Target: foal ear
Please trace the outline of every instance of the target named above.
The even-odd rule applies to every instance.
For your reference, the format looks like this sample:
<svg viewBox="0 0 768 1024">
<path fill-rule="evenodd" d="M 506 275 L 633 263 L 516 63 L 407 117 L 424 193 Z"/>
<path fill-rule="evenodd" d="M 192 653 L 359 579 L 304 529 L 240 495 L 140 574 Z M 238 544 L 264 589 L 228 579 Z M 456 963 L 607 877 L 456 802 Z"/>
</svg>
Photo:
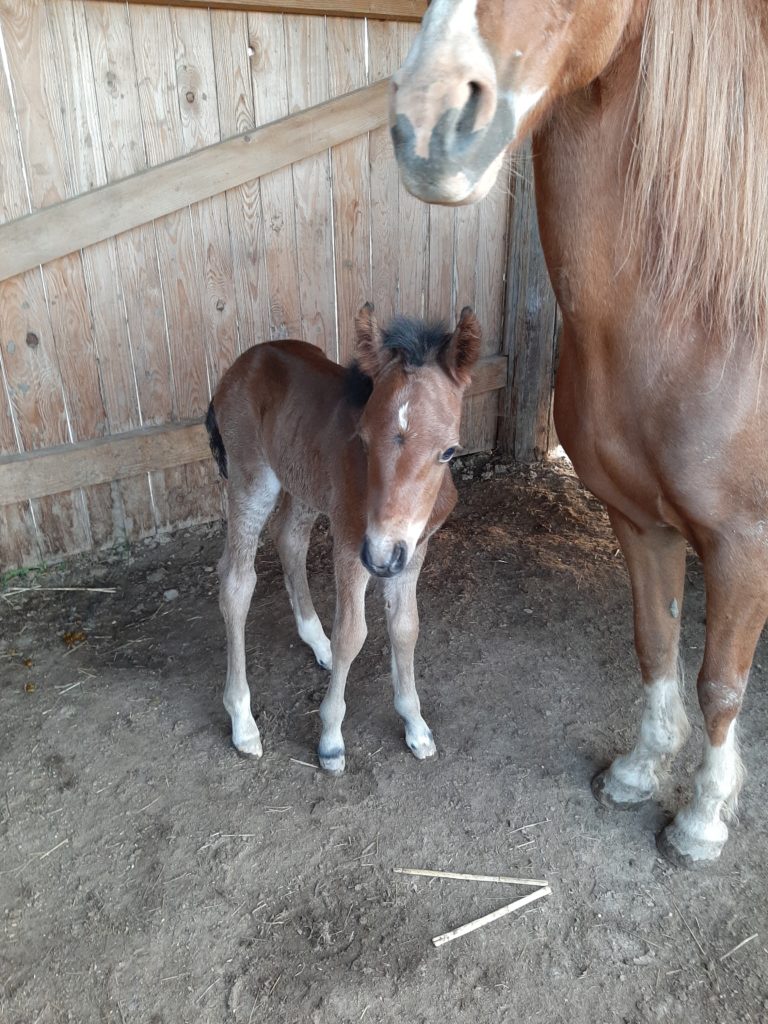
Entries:
<svg viewBox="0 0 768 1024">
<path fill-rule="evenodd" d="M 443 365 L 451 377 L 460 385 L 464 387 L 470 383 L 472 370 L 480 354 L 481 336 L 481 330 L 480 325 L 471 307 L 467 306 L 462 309 L 457 327 L 443 353 Z"/>
<path fill-rule="evenodd" d="M 355 318 L 356 344 L 355 358 L 361 371 L 372 378 L 376 376 L 381 368 L 383 361 L 383 338 L 374 315 L 374 306 L 370 303 L 366 303 L 359 311 Z"/>
</svg>

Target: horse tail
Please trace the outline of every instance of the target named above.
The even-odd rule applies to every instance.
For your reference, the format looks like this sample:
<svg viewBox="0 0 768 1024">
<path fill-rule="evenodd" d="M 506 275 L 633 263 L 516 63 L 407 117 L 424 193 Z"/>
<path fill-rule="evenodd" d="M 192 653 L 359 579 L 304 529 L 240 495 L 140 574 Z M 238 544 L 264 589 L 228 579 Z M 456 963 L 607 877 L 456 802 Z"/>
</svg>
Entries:
<svg viewBox="0 0 768 1024">
<path fill-rule="evenodd" d="M 213 401 L 211 401 L 209 405 L 205 421 L 205 425 L 208 433 L 210 447 L 215 460 L 218 466 L 221 476 L 226 479 L 228 478 L 227 454 L 219 428 L 215 413 Z"/>
</svg>

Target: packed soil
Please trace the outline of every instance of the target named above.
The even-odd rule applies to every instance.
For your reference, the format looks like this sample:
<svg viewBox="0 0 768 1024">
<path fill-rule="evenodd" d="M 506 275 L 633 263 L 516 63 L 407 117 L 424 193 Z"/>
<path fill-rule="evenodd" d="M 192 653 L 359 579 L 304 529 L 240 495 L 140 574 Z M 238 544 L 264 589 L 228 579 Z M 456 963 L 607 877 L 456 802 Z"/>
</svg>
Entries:
<svg viewBox="0 0 768 1024">
<path fill-rule="evenodd" d="M 672 868 L 657 855 L 654 835 L 688 796 L 702 733 L 693 685 L 703 645 L 704 604 L 701 571 L 690 559 L 683 642 L 693 736 L 665 782 L 659 801 L 631 813 L 608 812 L 593 802 L 589 782 L 595 771 L 631 744 L 641 708 L 626 573 L 604 513 L 563 465 L 526 469 L 476 461 L 459 466 L 460 504 L 431 546 L 420 584 L 421 630 L 415 664 L 423 709 L 438 744 L 438 756 L 421 764 L 409 754 L 390 699 L 388 644 L 379 594 L 369 591 L 369 638 L 351 673 L 347 693 L 347 774 L 334 779 L 313 768 L 325 674 L 297 638 L 275 551 L 266 541 L 258 556 L 259 581 L 246 631 L 250 681 L 265 752 L 261 761 L 242 760 L 232 748 L 221 696 L 225 664 L 224 635 L 216 595 L 223 526 L 208 527 L 6 581 L 0 647 L 0 713 L 4 791 L 0 799 L 0 1018 L 4 1024 L 234 1022 L 238 1024 L 440 1024 L 764 1021 L 768 1019 L 768 769 L 763 755 L 768 706 L 764 683 L 768 649 L 761 643 L 742 717 L 742 744 L 748 775 L 739 818 L 720 862 L 696 873 Z M 547 879 L 552 895 L 456 941 L 434 949 L 431 938 L 504 905 L 527 890 L 507 885 L 410 877 L 394 873 L 403 866 Z M 334 599 L 328 531 L 320 523 L 310 556 L 311 579 L 321 619 L 330 625 Z"/>
</svg>

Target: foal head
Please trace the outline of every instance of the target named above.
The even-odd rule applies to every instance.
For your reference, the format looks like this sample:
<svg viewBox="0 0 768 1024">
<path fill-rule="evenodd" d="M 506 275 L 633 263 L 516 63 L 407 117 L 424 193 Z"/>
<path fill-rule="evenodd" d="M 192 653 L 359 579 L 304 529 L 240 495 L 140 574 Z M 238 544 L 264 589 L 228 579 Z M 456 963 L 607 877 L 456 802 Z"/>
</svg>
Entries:
<svg viewBox="0 0 768 1024">
<path fill-rule="evenodd" d="M 479 353 L 480 327 L 471 309 L 465 308 L 453 334 L 440 327 L 402 318 L 395 319 L 385 331 L 378 329 L 371 305 L 365 305 L 356 318 L 357 345 L 356 358 L 358 369 L 372 380 L 372 390 L 361 417 L 358 432 L 367 454 L 367 527 L 360 558 L 371 574 L 390 578 L 405 569 L 428 522 L 449 463 L 458 446 L 463 396 Z"/>
<path fill-rule="evenodd" d="M 518 142 L 537 127 L 556 98 L 588 85 L 607 65 L 635 9 L 641 15 L 649 0 L 512 0 L 432 0 L 404 65 L 393 78 L 390 121 L 395 150 L 406 188 L 423 201 L 451 204 L 473 202 L 485 196 L 496 179 L 507 145 Z"/>
</svg>

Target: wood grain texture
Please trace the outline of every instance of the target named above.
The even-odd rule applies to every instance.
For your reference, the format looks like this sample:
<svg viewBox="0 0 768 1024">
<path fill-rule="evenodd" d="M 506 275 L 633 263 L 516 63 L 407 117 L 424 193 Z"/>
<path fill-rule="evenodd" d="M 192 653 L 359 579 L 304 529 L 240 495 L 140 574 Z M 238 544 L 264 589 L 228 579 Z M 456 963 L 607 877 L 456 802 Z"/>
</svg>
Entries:
<svg viewBox="0 0 768 1024">
<path fill-rule="evenodd" d="M 24 447 L 42 447 L 98 432 L 104 417 L 81 258 L 75 254 L 24 278 L 29 294 L 20 292 L 21 283 L 10 283 L 3 295 L 4 336 L 7 340 L 5 366 L 15 411 L 19 436 Z M 59 202 L 68 192 L 61 157 L 64 124 L 60 116 L 60 66 L 52 66 L 53 43 L 42 0 L 4 0 L 0 9 L 22 159 L 16 167 L 9 165 L 3 188 L 17 194 L 20 212 Z M 56 547 L 68 553 L 88 549 L 94 544 L 88 503 L 92 501 L 97 538 L 107 531 L 111 513 L 109 495 L 62 494 L 54 506 L 45 499 L 33 510 L 40 525 L 41 555 L 47 558 Z M 43 66 L 51 76 L 44 80 Z"/>
<path fill-rule="evenodd" d="M 323 349 L 331 358 L 338 359 L 338 343 L 334 278 L 330 156 L 327 150 L 292 165 L 299 300 L 301 315 L 300 337 Z M 332 43 L 327 31 L 325 19 L 308 17 L 286 16 L 284 20 L 286 39 L 286 74 L 288 109 L 291 114 L 326 101 L 332 94 L 329 84 L 329 47 Z"/>
<path fill-rule="evenodd" d="M 172 377 L 173 418 L 182 420 L 203 414 L 212 389 L 211 362 L 203 313 L 204 274 L 195 236 L 195 212 L 186 206 L 154 222 Z M 176 12 L 162 8 L 132 6 L 130 11 L 143 131 L 149 163 L 153 165 L 173 160 L 185 151 L 183 110 L 191 76 L 201 71 L 184 58 L 185 44 L 184 33 L 204 32 L 208 17 L 204 11 L 180 12 L 193 22 L 177 25 Z M 165 474 L 167 521 L 161 525 L 188 524 L 214 517 L 221 509 L 219 492 L 212 479 L 193 465 L 187 469 L 172 470 Z M 200 93 L 214 89 L 214 82 L 195 83 Z"/>
<path fill-rule="evenodd" d="M 527 171 L 517 182 L 511 220 L 504 350 L 510 359 L 508 393 L 506 403 L 508 414 L 500 439 L 502 446 L 520 461 L 530 461 L 543 457 L 548 450 L 557 320 L 556 304 L 541 249 L 535 212 L 535 198 L 529 162 Z"/>
<path fill-rule="evenodd" d="M 371 130 L 369 137 L 371 248 L 371 296 L 379 321 L 384 324 L 399 310 L 400 232 L 399 202 L 402 191 L 397 164 L 394 158 L 388 125 Z M 371 21 L 367 23 L 369 76 L 372 81 L 390 77 L 401 64 L 400 28 L 396 23 Z"/>
<path fill-rule="evenodd" d="M 269 303 L 266 272 L 264 225 L 260 180 L 257 178 L 225 191 L 233 264 L 233 281 L 236 299 L 238 332 L 238 347 L 241 352 L 269 337 Z M 242 12 L 212 11 L 211 16 L 212 40 L 221 138 L 226 138 L 254 130 L 256 124 L 251 69 L 252 48 L 250 44 L 247 14 Z"/>
<path fill-rule="evenodd" d="M 292 171 L 288 165 L 264 175 L 261 180 L 262 209 L 264 221 L 266 274 L 269 300 L 269 337 L 274 338 L 296 337 L 301 331 L 301 316 L 296 245 L 295 203 Z M 288 115 L 285 26 L 283 16 L 249 14 L 249 41 L 253 51 L 251 67 L 256 125 L 263 125 Z"/>
<path fill-rule="evenodd" d="M 369 140 L 367 136 L 359 136 L 335 147 L 331 153 L 333 189 L 335 267 L 339 341 L 339 361 L 348 362 L 355 349 L 354 317 L 364 303 L 373 300 L 371 273 L 371 236 Z M 345 93 L 363 87 L 366 81 L 365 57 L 366 45 L 366 26 L 361 22 L 348 19 L 328 18 L 328 45 L 330 86 L 333 94 Z"/>
<path fill-rule="evenodd" d="M 429 250 L 428 240 L 429 222 L 429 207 L 409 194 L 400 186 L 398 210 L 399 214 L 398 263 L 399 278 L 398 301 L 399 311 L 409 316 L 423 316 L 426 308 L 426 294 L 428 287 L 428 272 Z M 417 26 L 399 24 L 398 29 L 400 48 L 399 63 L 403 63 L 417 32 Z"/>
<path fill-rule="evenodd" d="M 52 494 L 76 484 L 87 487 L 136 475 L 141 472 L 156 472 L 201 461 L 213 468 L 206 430 L 200 422 L 186 422 L 158 427 L 149 427 L 108 438 L 98 439 L 41 451 L 0 457 L 0 506 Z M 480 361 L 476 369 L 468 395 L 474 395 L 503 388 L 506 382 L 506 360 L 502 355 Z"/>
<path fill-rule="evenodd" d="M 136 176 L 107 186 L 0 227 L 0 281 L 72 251 L 93 244 L 249 180 L 258 177 L 386 123 L 387 83 L 380 83 L 281 121 L 174 160 L 150 162 L 162 164 Z M 263 66 L 254 70 L 257 120 L 264 125 L 265 109 L 284 104 L 285 83 L 283 74 L 271 90 L 266 83 L 271 74 Z M 145 112 L 155 136 L 154 116 L 163 117 L 161 106 L 156 109 L 149 102 Z M 130 12 L 163 10 L 156 8 L 132 7 Z M 142 81 L 142 93 L 148 93 L 147 83 Z M 257 28 L 250 37 L 265 32 Z M 280 178 L 279 170 L 272 177 Z"/>
<path fill-rule="evenodd" d="M 303 15 L 333 15 L 341 17 L 382 19 L 398 21 L 420 21 L 427 7 L 425 0 L 388 0 L 384 3 L 380 3 L 375 0 L 274 0 L 274 2 L 260 2 L 256 0 L 175 0 L 175 7 L 191 7 L 222 8 L 230 10 L 281 13 Z M 164 0 L 129 0 L 129 2 L 150 3 L 162 3 Z"/>
</svg>

